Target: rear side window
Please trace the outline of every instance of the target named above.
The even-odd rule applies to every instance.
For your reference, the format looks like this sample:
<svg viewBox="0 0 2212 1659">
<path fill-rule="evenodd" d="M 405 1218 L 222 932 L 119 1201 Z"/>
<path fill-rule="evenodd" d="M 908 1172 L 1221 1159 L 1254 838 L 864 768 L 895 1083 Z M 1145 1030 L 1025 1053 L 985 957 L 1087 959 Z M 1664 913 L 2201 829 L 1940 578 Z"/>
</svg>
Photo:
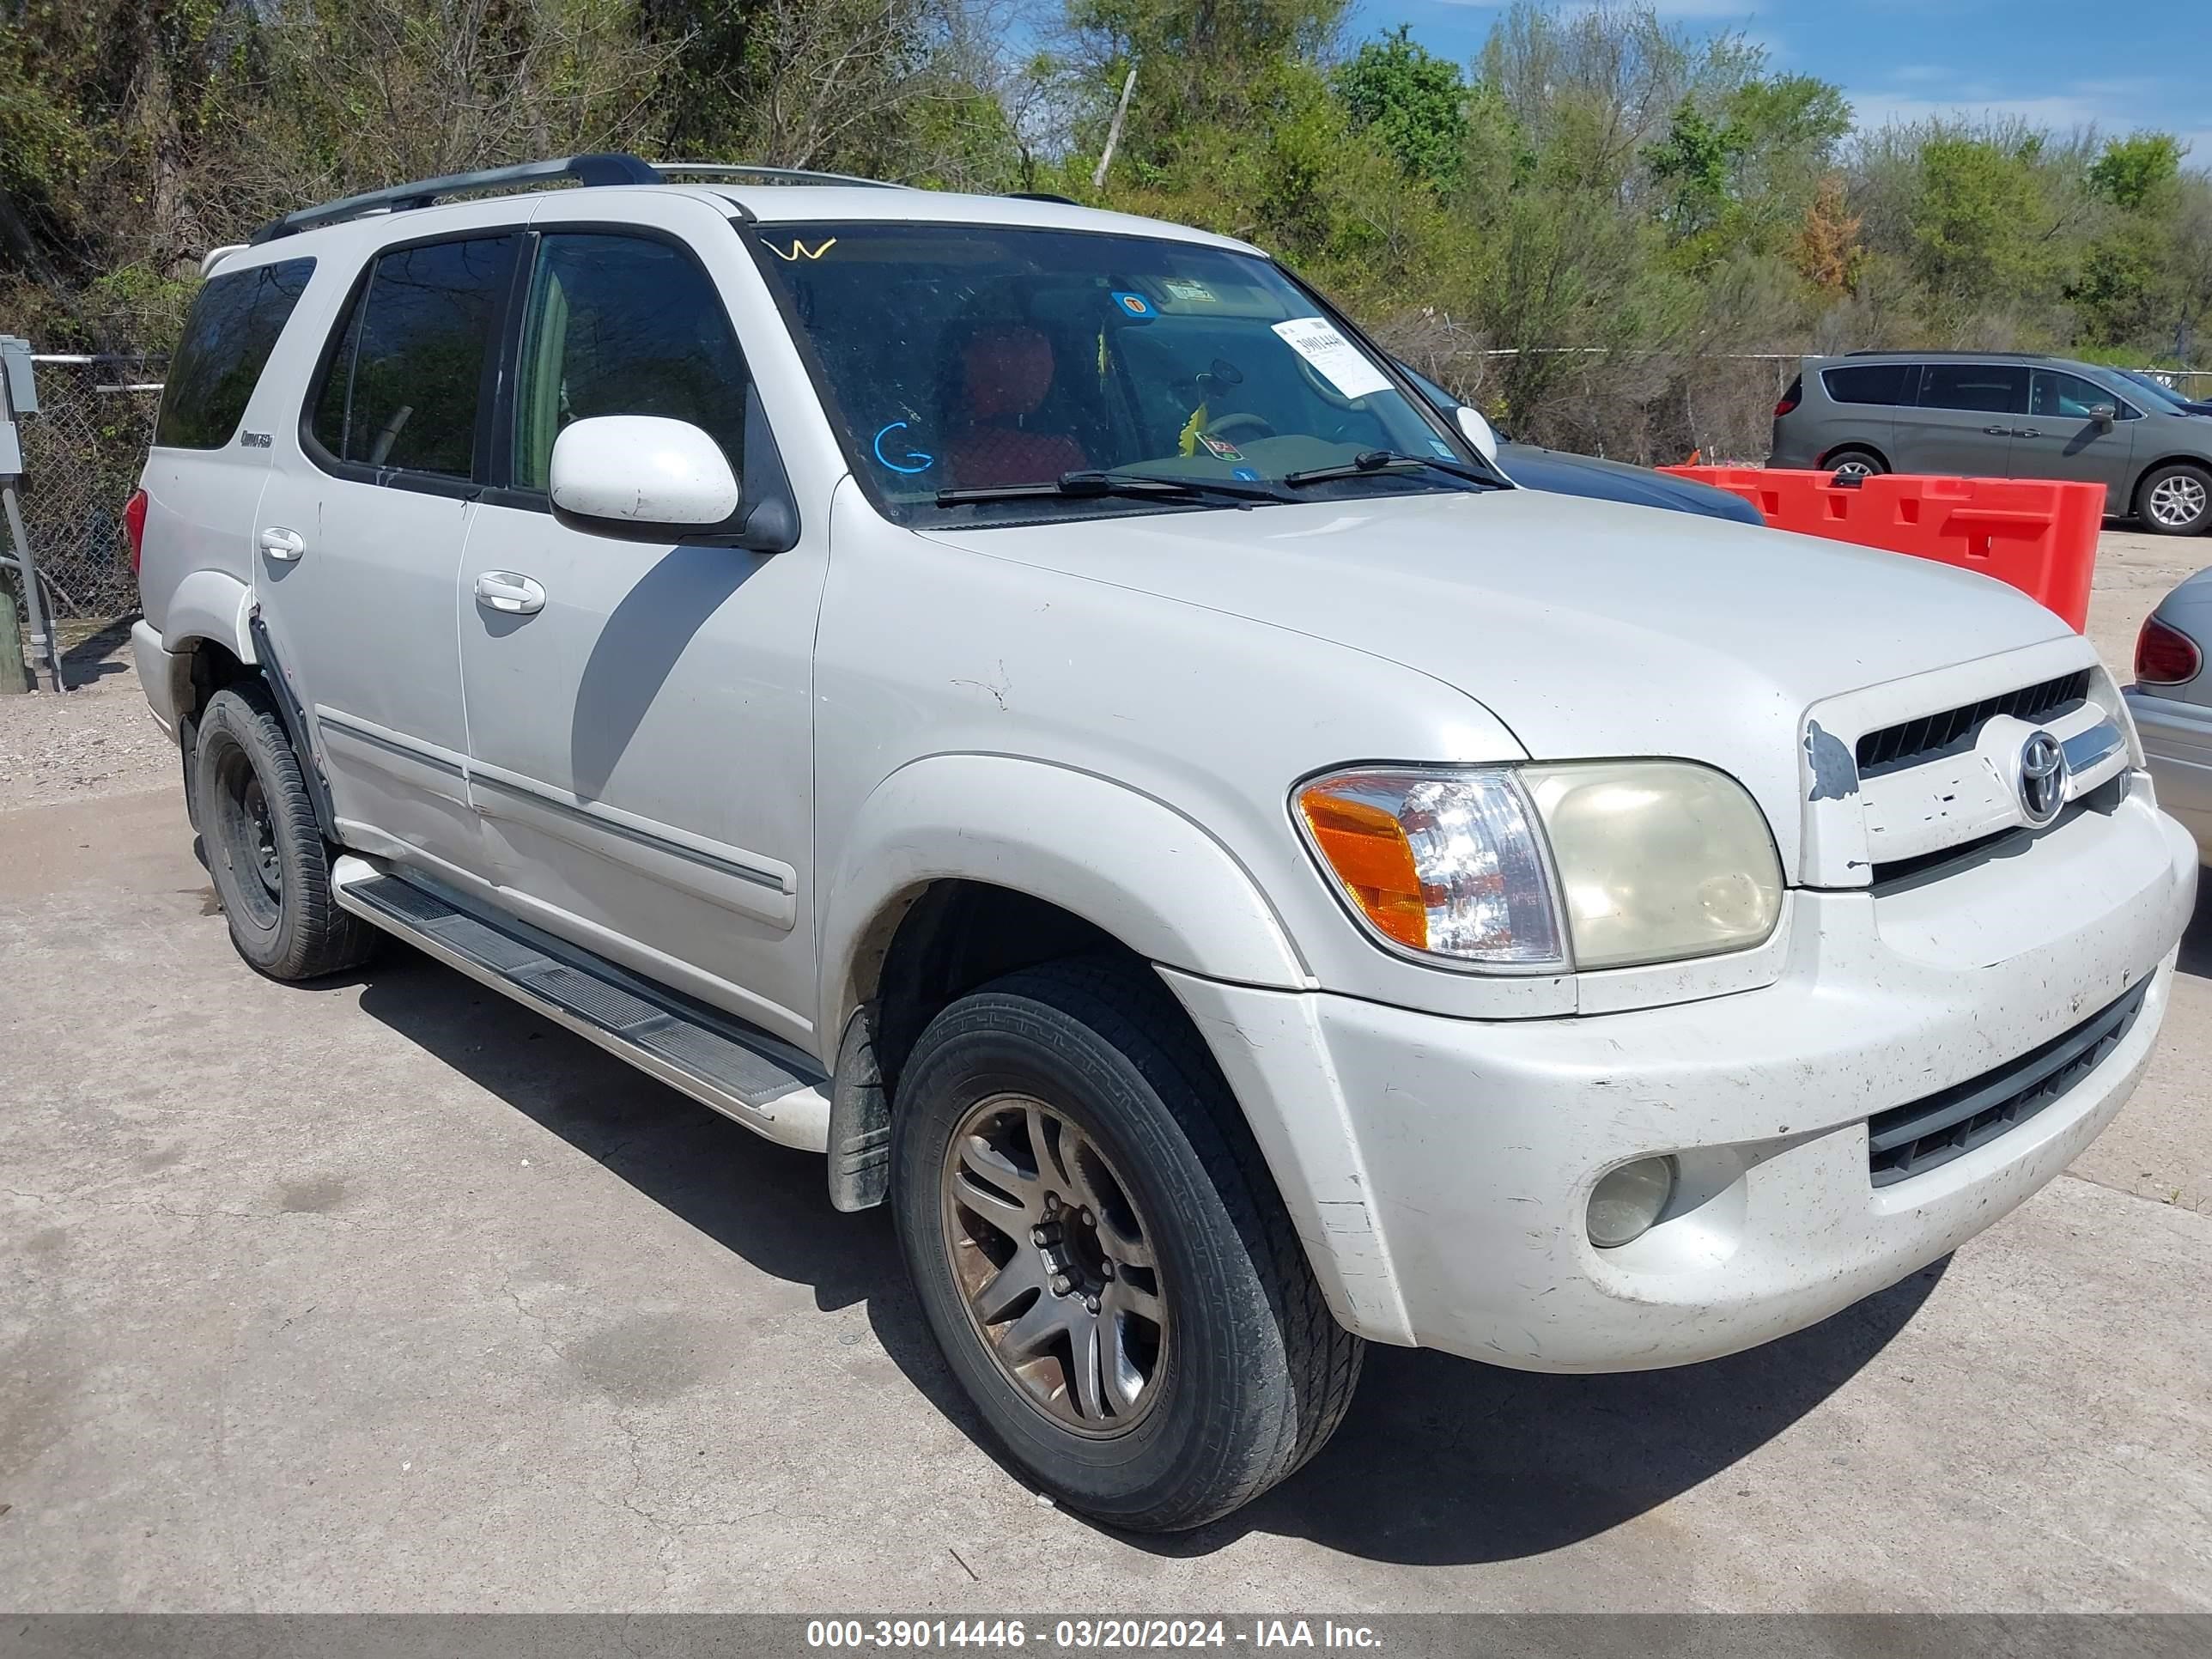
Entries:
<svg viewBox="0 0 2212 1659">
<path fill-rule="evenodd" d="M 2030 371 L 2024 366 L 1940 362 L 1927 365 L 1919 398 L 1920 406 L 1991 413 L 2027 414 Z"/>
<path fill-rule="evenodd" d="M 180 343 L 173 357 L 156 422 L 154 441 L 156 447 L 214 449 L 230 443 L 264 366 L 308 281 L 315 262 L 305 258 L 215 276 L 194 300 Z"/>
<path fill-rule="evenodd" d="M 331 459 L 367 466 L 465 478 L 472 475 L 486 371 L 514 255 L 514 238 L 504 235 L 416 246 L 382 253 L 340 324 L 336 345 L 313 405 L 310 434 Z"/>
<path fill-rule="evenodd" d="M 1824 384 L 1831 401 L 1858 404 L 1893 405 L 1905 401 L 1908 372 L 1915 367 L 1905 364 L 1871 364 L 1826 370 L 1823 374 Z"/>
</svg>

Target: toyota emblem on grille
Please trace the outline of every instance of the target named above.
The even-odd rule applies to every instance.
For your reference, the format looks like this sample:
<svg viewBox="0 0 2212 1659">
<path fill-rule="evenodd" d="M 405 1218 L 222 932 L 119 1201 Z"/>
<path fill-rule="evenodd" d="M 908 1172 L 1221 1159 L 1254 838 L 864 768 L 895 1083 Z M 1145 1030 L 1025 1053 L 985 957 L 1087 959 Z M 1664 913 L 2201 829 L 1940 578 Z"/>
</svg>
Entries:
<svg viewBox="0 0 2212 1659">
<path fill-rule="evenodd" d="M 2018 793 L 2025 820 L 2032 826 L 2045 825 L 2057 816 L 2064 801 L 2069 768 L 2061 744 L 2047 732 L 2037 731 L 2026 740 L 2020 753 Z"/>
</svg>

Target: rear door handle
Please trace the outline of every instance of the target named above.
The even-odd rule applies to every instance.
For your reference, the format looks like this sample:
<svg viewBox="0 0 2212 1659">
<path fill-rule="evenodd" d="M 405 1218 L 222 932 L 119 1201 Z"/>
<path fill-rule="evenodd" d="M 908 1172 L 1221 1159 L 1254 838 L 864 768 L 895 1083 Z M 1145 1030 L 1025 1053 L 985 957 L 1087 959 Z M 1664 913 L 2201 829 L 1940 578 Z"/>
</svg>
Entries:
<svg viewBox="0 0 2212 1659">
<path fill-rule="evenodd" d="M 1982 429 L 1986 435 L 2014 435 L 2013 429 L 2003 426 L 1987 426 Z"/>
<path fill-rule="evenodd" d="M 305 550 L 305 541 L 298 533 L 289 529 L 271 526 L 261 529 L 258 538 L 259 547 L 272 561 L 290 562 L 298 560 Z"/>
<path fill-rule="evenodd" d="M 481 573 L 473 580 L 474 597 L 482 606 L 503 614 L 532 615 L 543 610 L 546 599 L 545 590 L 537 581 L 518 573 L 493 570 Z"/>
</svg>

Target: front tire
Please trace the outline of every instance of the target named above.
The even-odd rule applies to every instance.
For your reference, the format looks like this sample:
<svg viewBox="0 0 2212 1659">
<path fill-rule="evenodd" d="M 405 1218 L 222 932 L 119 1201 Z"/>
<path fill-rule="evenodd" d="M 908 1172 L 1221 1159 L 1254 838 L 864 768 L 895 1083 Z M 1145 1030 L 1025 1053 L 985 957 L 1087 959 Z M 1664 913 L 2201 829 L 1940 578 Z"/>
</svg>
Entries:
<svg viewBox="0 0 2212 1659">
<path fill-rule="evenodd" d="M 1167 991 L 1149 971 L 1105 960 L 1028 969 L 958 1000 L 931 1022 L 902 1072 L 893 1115 L 892 1201 L 902 1250 L 929 1324 L 955 1375 L 997 1439 L 1036 1483 L 1068 1507 L 1133 1531 L 1187 1530 L 1240 1507 L 1295 1470 L 1326 1442 L 1350 1404 L 1364 1346 L 1331 1316 L 1232 1096 Z"/>
<path fill-rule="evenodd" d="M 2139 483 L 2135 503 L 2137 518 L 2144 528 L 2154 533 L 2179 536 L 2197 534 L 2212 526 L 2212 474 L 2202 468 L 2186 464 L 2172 464 L 2152 469 Z"/>
<path fill-rule="evenodd" d="M 213 696 L 199 719 L 191 781 L 206 860 L 235 949 L 251 966 L 275 979 L 294 981 L 323 976 L 358 965 L 371 955 L 376 935 L 369 926 L 337 906 L 331 895 L 329 869 L 334 852 L 323 839 L 300 762 L 267 692 L 251 684 L 228 687 Z"/>
</svg>

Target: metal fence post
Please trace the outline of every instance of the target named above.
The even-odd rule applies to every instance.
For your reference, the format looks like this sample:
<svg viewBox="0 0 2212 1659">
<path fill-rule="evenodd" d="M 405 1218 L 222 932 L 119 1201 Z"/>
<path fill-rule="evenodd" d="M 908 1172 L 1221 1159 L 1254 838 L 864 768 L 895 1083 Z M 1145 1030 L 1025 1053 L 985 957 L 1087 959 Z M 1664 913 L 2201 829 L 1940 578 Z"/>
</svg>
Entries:
<svg viewBox="0 0 2212 1659">
<path fill-rule="evenodd" d="M 18 574 L 28 635 L 29 655 L 25 658 L 14 642 L 18 636 L 10 629 L 10 652 L 28 674 L 32 663 L 42 659 L 46 662 L 55 694 L 65 690 L 58 644 L 48 630 L 31 543 L 24 527 L 16 488 L 22 471 L 21 447 L 15 419 L 18 386 L 30 386 L 28 342 L 0 337 L 0 501 L 15 552 L 13 564 Z M 23 398 L 27 410 L 37 408 L 31 396 Z"/>
</svg>

